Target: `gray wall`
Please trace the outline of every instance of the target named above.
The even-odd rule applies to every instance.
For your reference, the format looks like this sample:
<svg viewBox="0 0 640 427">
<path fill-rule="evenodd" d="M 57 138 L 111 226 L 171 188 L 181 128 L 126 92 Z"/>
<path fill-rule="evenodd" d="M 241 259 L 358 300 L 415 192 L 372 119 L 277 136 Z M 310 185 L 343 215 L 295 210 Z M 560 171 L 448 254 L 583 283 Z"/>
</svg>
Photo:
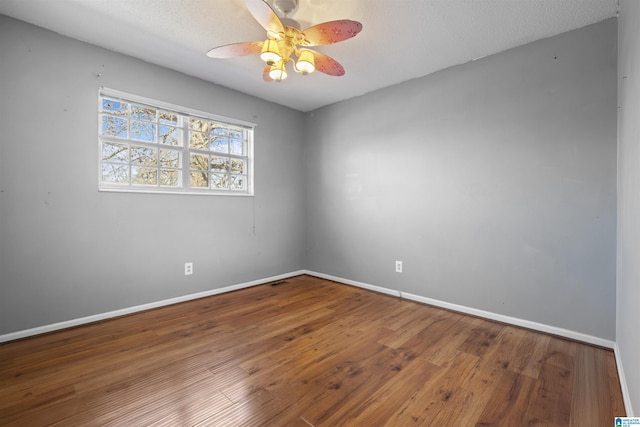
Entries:
<svg viewBox="0 0 640 427">
<path fill-rule="evenodd" d="M 616 21 L 611 20 L 304 114 L 0 16 L 0 284 L 0 334 L 7 333 L 282 274 L 301 268 L 611 339 L 615 336 L 616 128 Z M 256 198 L 103 193 L 97 192 L 96 94 L 99 85 L 256 123 Z M 182 263 L 193 260 L 196 274 L 185 278 Z M 405 273 L 392 272 L 396 258 L 405 262 Z"/>
<path fill-rule="evenodd" d="M 287 273 L 304 268 L 303 162 L 303 114 L 150 64 L 65 37 L 0 15 L 0 248 L 0 334 L 12 332 Z M 97 95 L 99 85 L 258 124 L 255 134 L 255 198 L 111 193 L 97 192 Z M 194 276 L 184 276 L 184 262 L 194 261 Z"/>
<path fill-rule="evenodd" d="M 633 409 L 636 416 L 640 415 L 640 338 L 639 334 L 640 318 L 640 136 L 640 2 L 624 0 L 621 4 L 619 23 L 618 96 L 619 109 L 618 122 L 618 175 L 619 179 L 618 200 L 618 250 L 617 317 L 616 340 L 622 362 Z"/>
<path fill-rule="evenodd" d="M 308 269 L 322 273 L 613 340 L 615 336 L 616 229 L 616 19 L 610 20 L 537 42 L 311 112 L 307 116 L 307 194 Z M 394 260 L 404 261 L 404 273 L 394 273 Z"/>
</svg>

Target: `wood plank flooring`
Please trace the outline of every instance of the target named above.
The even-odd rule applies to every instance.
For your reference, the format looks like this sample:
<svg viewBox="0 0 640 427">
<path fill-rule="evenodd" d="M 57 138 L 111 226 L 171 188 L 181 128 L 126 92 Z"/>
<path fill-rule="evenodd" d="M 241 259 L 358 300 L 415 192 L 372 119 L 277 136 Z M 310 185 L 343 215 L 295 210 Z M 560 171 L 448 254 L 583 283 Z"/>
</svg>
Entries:
<svg viewBox="0 0 640 427">
<path fill-rule="evenodd" d="M 613 352 L 606 350 L 308 276 L 298 276 L 277 286 L 263 285 L 0 345 L 0 425 L 5 426 L 341 426 L 613 426 L 613 417 L 625 415 Z"/>
</svg>

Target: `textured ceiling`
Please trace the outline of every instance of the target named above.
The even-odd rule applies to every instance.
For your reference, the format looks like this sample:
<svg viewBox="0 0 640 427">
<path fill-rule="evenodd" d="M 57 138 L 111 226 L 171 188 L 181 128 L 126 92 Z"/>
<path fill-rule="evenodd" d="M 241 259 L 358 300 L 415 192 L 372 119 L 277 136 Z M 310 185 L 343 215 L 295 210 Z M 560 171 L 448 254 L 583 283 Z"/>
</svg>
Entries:
<svg viewBox="0 0 640 427">
<path fill-rule="evenodd" d="M 264 40 L 265 32 L 249 13 L 243 0 L 0 0 L 0 13 L 43 27 L 68 36 L 132 56 L 302 111 L 307 111 L 489 55 L 539 39 L 551 36 L 616 16 L 619 0 L 300 0 L 299 8 L 291 17 L 301 23 L 303 28 L 323 22 L 339 19 L 358 20 L 364 25 L 358 37 L 336 44 L 316 48 L 339 61 L 347 71 L 344 77 L 332 77 L 319 73 L 303 76 L 293 73 L 282 83 L 267 83 L 262 80 L 263 64 L 256 55 L 225 60 L 208 58 L 205 53 L 213 47 L 234 42 Z"/>
</svg>

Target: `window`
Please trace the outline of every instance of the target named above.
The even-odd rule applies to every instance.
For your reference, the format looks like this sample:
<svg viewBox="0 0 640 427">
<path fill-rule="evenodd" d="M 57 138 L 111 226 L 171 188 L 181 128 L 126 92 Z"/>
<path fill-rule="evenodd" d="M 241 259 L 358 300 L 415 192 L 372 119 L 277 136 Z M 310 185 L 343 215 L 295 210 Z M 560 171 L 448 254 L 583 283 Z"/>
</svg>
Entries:
<svg viewBox="0 0 640 427">
<path fill-rule="evenodd" d="M 252 149 L 254 124 L 229 119 L 111 90 L 101 89 L 99 95 L 99 190 L 117 191 L 249 195 L 253 194 L 252 169 Z"/>
</svg>

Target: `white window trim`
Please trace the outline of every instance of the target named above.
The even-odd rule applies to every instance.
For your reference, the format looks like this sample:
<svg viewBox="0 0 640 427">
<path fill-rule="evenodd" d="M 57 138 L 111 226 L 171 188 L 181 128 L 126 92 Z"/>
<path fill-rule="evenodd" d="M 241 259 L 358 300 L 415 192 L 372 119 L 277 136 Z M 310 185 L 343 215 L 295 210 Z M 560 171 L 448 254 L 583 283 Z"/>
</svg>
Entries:
<svg viewBox="0 0 640 427">
<path fill-rule="evenodd" d="M 251 122 L 226 117 L 190 108 L 132 94 L 100 86 L 98 93 L 98 111 L 97 115 L 98 121 L 98 165 L 97 169 L 98 179 L 98 190 L 108 192 L 197 195 L 214 196 L 254 196 L 254 130 L 257 125 Z M 102 145 L 102 124 L 100 118 L 102 111 L 101 97 L 110 97 L 148 106 L 153 108 L 166 110 L 180 114 L 209 120 L 242 128 L 248 130 L 246 162 L 247 174 L 246 190 L 241 191 L 192 188 L 187 187 L 184 178 L 181 188 L 150 187 L 108 183 L 102 182 L 102 153 L 100 149 Z M 187 139 L 183 137 L 183 146 L 178 148 L 182 151 L 182 167 L 185 168 L 188 176 L 189 159 L 190 151 Z"/>
</svg>

